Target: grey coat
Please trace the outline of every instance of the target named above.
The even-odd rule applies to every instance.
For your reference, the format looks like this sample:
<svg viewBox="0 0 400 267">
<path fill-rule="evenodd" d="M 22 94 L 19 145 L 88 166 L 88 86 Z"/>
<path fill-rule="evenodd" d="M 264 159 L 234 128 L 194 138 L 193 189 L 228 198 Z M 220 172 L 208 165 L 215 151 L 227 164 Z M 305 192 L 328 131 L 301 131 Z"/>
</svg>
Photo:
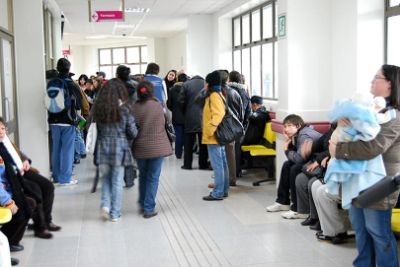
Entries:
<svg viewBox="0 0 400 267">
<path fill-rule="evenodd" d="M 386 171 L 388 176 L 394 176 L 395 174 L 400 172 L 400 112 L 396 109 L 396 118 L 388 122 L 381 125 L 381 130 L 374 140 L 366 142 L 362 141 L 343 143 L 338 143 L 336 147 L 336 153 L 335 157 L 338 159 L 363 160 L 369 160 L 379 155 L 382 155 Z M 370 208 L 380 210 L 385 210 L 393 208 L 397 201 L 399 192 L 398 191 L 381 201 L 369 207 Z"/>
<path fill-rule="evenodd" d="M 98 136 L 97 136 L 95 156 L 97 164 L 106 164 L 116 166 L 129 166 L 133 165 L 133 159 L 129 142 L 135 138 L 137 134 L 137 130 L 134 117 L 131 112 L 128 106 L 124 105 L 120 107 L 121 121 L 114 123 L 97 123 Z"/>
</svg>

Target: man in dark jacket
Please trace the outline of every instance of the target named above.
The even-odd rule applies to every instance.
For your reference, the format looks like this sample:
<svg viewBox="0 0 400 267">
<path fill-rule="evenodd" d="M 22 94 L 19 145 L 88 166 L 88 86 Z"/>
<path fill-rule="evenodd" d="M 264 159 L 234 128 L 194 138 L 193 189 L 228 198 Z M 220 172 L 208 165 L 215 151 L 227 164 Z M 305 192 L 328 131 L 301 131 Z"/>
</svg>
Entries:
<svg viewBox="0 0 400 267">
<path fill-rule="evenodd" d="M 196 104 L 196 98 L 201 90 L 204 88 L 204 79 L 201 77 L 196 75 L 190 80 L 184 83 L 182 87 L 180 101 L 182 104 L 185 118 L 184 135 L 184 163 L 181 169 L 192 169 L 193 153 L 193 148 L 197 137 L 199 148 L 199 169 L 208 169 L 209 165 L 207 160 L 208 158 L 207 146 L 202 144 L 201 145 L 202 135 L 202 118 L 203 106 Z"/>
<path fill-rule="evenodd" d="M 79 86 L 70 79 L 69 75 L 71 64 L 66 58 L 60 58 L 57 63 L 58 78 L 63 79 L 67 84 L 67 89 L 71 98 L 71 108 L 57 113 L 52 113 L 48 112 L 48 122 L 50 125 L 52 140 L 52 152 L 51 156 L 52 164 L 52 175 L 55 183 L 60 183 L 60 185 L 69 185 L 76 184 L 76 181 L 72 180 L 72 170 L 74 154 L 75 127 L 77 119 L 77 113 L 81 108 L 82 98 Z"/>
<path fill-rule="evenodd" d="M 251 145 L 258 144 L 262 143 L 264 131 L 265 125 L 270 119 L 269 114 L 265 107 L 262 105 L 263 103 L 262 97 L 258 96 L 253 96 L 251 99 L 251 103 L 253 112 L 249 118 L 249 124 L 247 129 L 245 135 L 242 145 Z"/>
<path fill-rule="evenodd" d="M 185 117 L 183 111 L 182 103 L 180 101 L 180 97 L 183 85 L 183 83 L 187 81 L 188 78 L 186 74 L 182 73 L 178 75 L 178 80 L 172 87 L 168 92 L 167 106 L 172 112 L 172 124 L 173 124 L 176 136 L 175 145 L 175 155 L 179 160 L 182 156 L 183 150 L 184 131 L 184 127 Z"/>
</svg>

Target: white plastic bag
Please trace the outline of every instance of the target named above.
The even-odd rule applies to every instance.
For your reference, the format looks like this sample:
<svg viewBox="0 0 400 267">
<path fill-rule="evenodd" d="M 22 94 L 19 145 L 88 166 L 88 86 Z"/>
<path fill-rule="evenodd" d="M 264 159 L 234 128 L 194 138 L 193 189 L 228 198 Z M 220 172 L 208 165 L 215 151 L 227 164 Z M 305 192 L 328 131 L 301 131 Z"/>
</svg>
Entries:
<svg viewBox="0 0 400 267">
<path fill-rule="evenodd" d="M 89 153 L 94 154 L 97 137 L 97 127 L 96 123 L 92 122 L 89 127 L 87 136 L 86 141 L 86 152 Z"/>
</svg>

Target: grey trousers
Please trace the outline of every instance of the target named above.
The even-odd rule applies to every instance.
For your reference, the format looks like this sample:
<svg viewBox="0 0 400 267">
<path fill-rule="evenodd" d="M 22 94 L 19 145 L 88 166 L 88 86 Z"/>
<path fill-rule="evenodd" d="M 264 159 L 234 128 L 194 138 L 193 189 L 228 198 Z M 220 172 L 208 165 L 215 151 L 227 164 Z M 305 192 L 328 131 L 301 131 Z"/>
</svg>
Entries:
<svg viewBox="0 0 400 267">
<path fill-rule="evenodd" d="M 303 173 L 301 173 L 296 176 L 296 182 L 297 204 L 297 212 L 299 213 L 306 214 L 310 214 L 310 218 L 315 219 L 319 218 L 317 212 L 311 192 L 311 185 L 318 179 L 315 177 L 310 178 Z"/>
<path fill-rule="evenodd" d="M 229 172 L 229 180 L 230 184 L 232 184 L 236 183 L 236 169 L 235 150 L 235 141 L 234 141 L 230 143 L 226 145 L 225 144 L 225 149 L 227 161 Z"/>
<path fill-rule="evenodd" d="M 340 198 L 331 195 L 326 192 L 326 186 L 318 180 L 312 184 L 312 188 L 311 189 L 317 210 L 322 230 L 324 235 L 330 236 L 334 236 L 340 233 L 343 233 L 351 229 L 347 210 L 339 209 L 338 204 L 340 202 Z"/>
</svg>

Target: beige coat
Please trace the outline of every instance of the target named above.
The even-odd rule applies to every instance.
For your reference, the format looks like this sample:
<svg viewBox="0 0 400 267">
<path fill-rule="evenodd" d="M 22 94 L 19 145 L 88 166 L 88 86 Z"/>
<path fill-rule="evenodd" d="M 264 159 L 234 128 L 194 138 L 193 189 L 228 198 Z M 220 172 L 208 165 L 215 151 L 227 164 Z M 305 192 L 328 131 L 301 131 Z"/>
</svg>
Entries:
<svg viewBox="0 0 400 267">
<path fill-rule="evenodd" d="M 369 160 L 379 155 L 382 155 L 386 171 L 388 176 L 393 176 L 397 173 L 400 173 L 400 112 L 396 109 L 396 118 L 388 122 L 381 125 L 381 130 L 375 139 L 368 142 L 361 141 L 344 143 L 338 143 L 336 147 L 336 158 L 339 159 L 364 160 Z M 385 210 L 395 207 L 399 193 L 398 191 L 381 201 L 369 207 L 370 208 L 380 210 Z"/>
</svg>

